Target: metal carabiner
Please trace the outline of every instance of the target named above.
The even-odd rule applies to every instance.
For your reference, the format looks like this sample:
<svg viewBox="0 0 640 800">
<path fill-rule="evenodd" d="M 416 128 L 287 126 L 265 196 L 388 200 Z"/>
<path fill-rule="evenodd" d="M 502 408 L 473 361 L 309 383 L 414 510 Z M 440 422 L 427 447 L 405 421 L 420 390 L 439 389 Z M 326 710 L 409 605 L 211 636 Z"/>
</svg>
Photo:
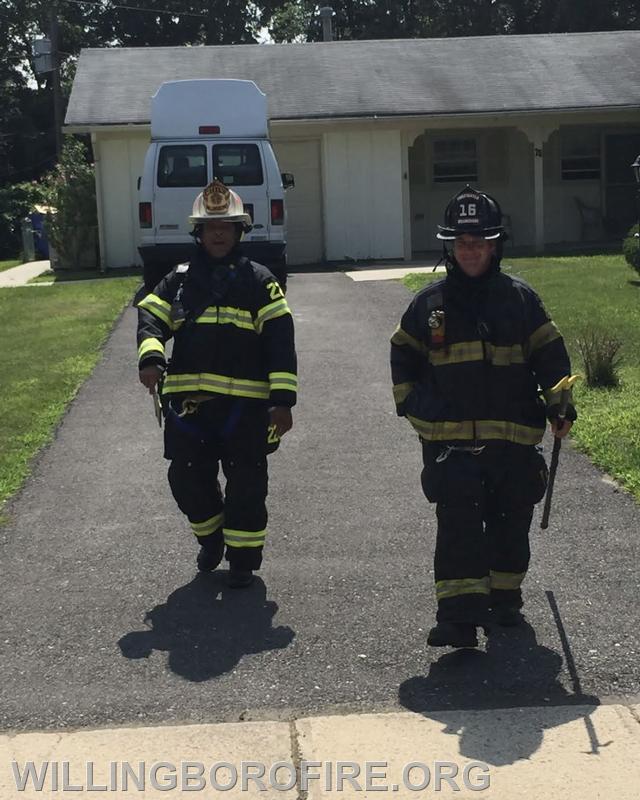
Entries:
<svg viewBox="0 0 640 800">
<path fill-rule="evenodd" d="M 447 460 L 449 456 L 454 449 L 454 446 L 446 446 L 439 454 L 436 458 L 436 463 L 442 463 Z"/>
<path fill-rule="evenodd" d="M 182 403 L 182 410 L 177 416 L 181 418 L 187 415 L 195 413 L 198 409 L 200 401 L 193 399 L 185 399 Z"/>
</svg>

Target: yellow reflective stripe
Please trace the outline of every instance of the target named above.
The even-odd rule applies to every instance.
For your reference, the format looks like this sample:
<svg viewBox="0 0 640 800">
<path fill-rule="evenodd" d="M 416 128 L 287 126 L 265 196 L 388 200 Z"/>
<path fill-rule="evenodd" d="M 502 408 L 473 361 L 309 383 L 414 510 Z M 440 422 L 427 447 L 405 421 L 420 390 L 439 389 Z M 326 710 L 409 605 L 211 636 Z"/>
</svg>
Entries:
<svg viewBox="0 0 640 800">
<path fill-rule="evenodd" d="M 435 366 L 458 364 L 470 361 L 481 361 L 485 360 L 495 366 L 507 366 L 518 363 L 525 363 L 524 352 L 519 344 L 508 346 L 497 346 L 486 342 L 483 350 L 482 340 L 453 343 L 442 348 L 429 351 L 429 360 Z"/>
<path fill-rule="evenodd" d="M 510 346 L 497 346 L 487 343 L 486 348 L 489 359 L 494 366 L 509 366 L 512 364 L 525 364 L 525 358 L 521 345 L 517 344 Z"/>
<path fill-rule="evenodd" d="M 415 382 L 407 382 L 405 383 L 397 384 L 393 386 L 393 394 L 395 403 L 399 404 L 403 402 L 415 386 Z"/>
<path fill-rule="evenodd" d="M 514 590 L 519 589 L 526 575 L 526 572 L 520 573 L 499 572 L 491 570 L 490 573 L 490 585 L 492 589 L 505 590 Z"/>
<path fill-rule="evenodd" d="M 269 372 L 270 389 L 271 391 L 278 390 L 285 390 L 297 392 L 298 386 L 298 380 L 296 374 L 285 372 Z"/>
<path fill-rule="evenodd" d="M 197 523 L 191 522 L 191 526 L 193 531 L 196 536 L 206 536 L 212 534 L 222 526 L 224 521 L 224 513 L 220 513 L 204 521 Z"/>
<path fill-rule="evenodd" d="M 430 351 L 429 356 L 430 362 L 435 366 L 455 364 L 471 361 L 483 361 L 484 355 L 482 341 L 474 341 L 455 343 L 439 349 Z"/>
<path fill-rule="evenodd" d="M 209 307 L 196 319 L 196 323 L 203 324 L 231 324 L 242 329 L 249 330 L 255 332 L 255 326 L 250 312 L 236 307 Z"/>
<path fill-rule="evenodd" d="M 436 596 L 438 601 L 443 599 L 472 593 L 489 594 L 490 590 L 489 577 L 487 576 L 480 578 L 471 578 L 436 581 Z"/>
<path fill-rule="evenodd" d="M 556 325 L 551 321 L 547 321 L 533 332 L 528 339 L 525 346 L 525 352 L 528 358 L 532 353 L 560 337 L 561 335 Z"/>
<path fill-rule="evenodd" d="M 170 327 L 173 327 L 170 315 L 171 309 L 171 305 L 154 294 L 149 294 L 138 303 L 138 307 L 147 310 Z"/>
<path fill-rule="evenodd" d="M 261 333 L 265 322 L 267 321 L 290 313 L 289 307 L 285 298 L 282 298 L 259 309 L 256 316 L 255 325 L 257 332 Z"/>
<path fill-rule="evenodd" d="M 424 355 L 428 355 L 428 349 L 426 345 L 413 337 L 405 331 L 404 331 L 399 324 L 391 338 L 391 343 L 398 346 L 410 346 L 411 348 Z"/>
<path fill-rule="evenodd" d="M 238 548 L 249 547 L 259 547 L 264 545 L 266 534 L 266 530 L 258 531 L 246 531 L 223 528 L 223 532 L 225 544 Z"/>
<path fill-rule="evenodd" d="M 226 395 L 252 398 L 257 399 L 268 399 L 270 388 L 269 383 L 262 381 L 255 381 L 208 373 L 201 373 L 197 374 L 170 374 L 165 377 L 163 393 L 209 392 Z"/>
<path fill-rule="evenodd" d="M 544 428 L 535 428 L 508 421 L 493 420 L 463 421 L 450 421 L 428 422 L 407 414 L 407 418 L 422 438 L 432 441 L 439 441 L 456 440 L 461 441 L 498 440 L 510 441 L 520 444 L 531 445 L 539 443 L 542 439 L 544 434 Z"/>
<path fill-rule="evenodd" d="M 150 352 L 156 352 L 164 357 L 164 347 L 161 341 L 156 338 L 151 337 L 143 340 L 138 349 L 138 359 L 140 360 Z"/>
</svg>

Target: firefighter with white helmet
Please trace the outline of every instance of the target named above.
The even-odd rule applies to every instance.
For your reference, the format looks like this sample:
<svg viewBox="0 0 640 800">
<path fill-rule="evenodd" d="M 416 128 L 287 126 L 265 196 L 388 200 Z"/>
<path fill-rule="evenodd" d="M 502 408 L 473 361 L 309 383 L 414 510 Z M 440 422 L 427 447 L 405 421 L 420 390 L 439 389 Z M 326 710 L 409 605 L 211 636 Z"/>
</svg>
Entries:
<svg viewBox="0 0 640 800">
<path fill-rule="evenodd" d="M 200 571 L 215 570 L 226 552 L 231 587 L 248 587 L 261 563 L 266 534 L 267 455 L 278 447 L 281 437 L 292 427 L 292 410 L 297 394 L 296 358 L 292 315 L 279 283 L 267 268 L 243 257 L 240 243 L 243 233 L 251 229 L 251 221 L 238 194 L 216 179 L 196 197 L 189 221 L 194 227 L 195 251 L 190 263 L 178 266 L 139 302 L 138 357 L 140 382 L 153 394 L 160 384 L 162 407 L 165 421 L 164 454 L 169 461 L 169 481 L 175 500 L 187 518 L 200 546 L 197 562 Z M 165 357 L 165 345 L 172 337 L 174 341 L 170 361 Z M 218 480 L 220 466 L 226 479 L 224 496 Z"/>
<path fill-rule="evenodd" d="M 430 646 L 476 647 L 477 628 L 521 623 L 522 586 L 529 564 L 529 532 L 534 506 L 545 494 L 547 472 L 545 461 L 537 447 L 545 432 L 545 417 L 550 420 L 555 437 L 564 437 L 577 415 L 570 404 L 564 422 L 557 385 L 570 374 L 569 357 L 561 336 L 534 290 L 520 279 L 501 272 L 500 265 L 505 234 L 499 202 L 486 193 L 467 186 L 450 199 L 437 238 L 453 244 L 451 252 L 445 243 L 446 278 L 429 284 L 415 296 L 391 339 L 391 366 L 394 397 L 398 415 L 406 417 L 420 436 L 423 453 L 422 487 L 428 500 L 435 503 L 438 523 L 434 565 L 438 621 L 427 636 Z"/>
</svg>

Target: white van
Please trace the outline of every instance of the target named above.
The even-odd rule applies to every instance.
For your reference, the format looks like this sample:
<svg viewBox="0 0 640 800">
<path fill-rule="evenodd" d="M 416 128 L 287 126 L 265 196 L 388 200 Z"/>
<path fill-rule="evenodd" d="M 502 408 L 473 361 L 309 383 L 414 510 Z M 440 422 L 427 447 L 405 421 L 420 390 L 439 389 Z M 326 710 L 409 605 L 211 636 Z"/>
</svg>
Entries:
<svg viewBox="0 0 640 800">
<path fill-rule="evenodd" d="M 193 246 L 188 219 L 196 194 L 214 178 L 220 180 L 239 194 L 253 221 L 253 230 L 244 236 L 243 249 L 248 257 L 269 267 L 284 284 L 286 277 L 286 218 L 283 181 L 287 187 L 294 184 L 292 176 L 281 174 L 268 137 L 267 98 L 252 81 L 219 79 L 168 81 L 162 84 L 152 99 L 151 118 L 151 143 L 146 153 L 143 174 L 139 181 L 139 222 L 142 236 L 139 250 L 144 266 L 145 286 L 150 290 L 175 265 L 189 259 Z"/>
</svg>

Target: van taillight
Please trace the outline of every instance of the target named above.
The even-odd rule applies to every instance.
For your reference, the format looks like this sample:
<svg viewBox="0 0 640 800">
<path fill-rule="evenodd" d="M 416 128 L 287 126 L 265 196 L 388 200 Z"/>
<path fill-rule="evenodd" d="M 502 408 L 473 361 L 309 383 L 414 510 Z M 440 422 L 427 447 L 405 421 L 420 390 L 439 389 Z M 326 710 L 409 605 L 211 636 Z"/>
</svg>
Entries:
<svg viewBox="0 0 640 800">
<path fill-rule="evenodd" d="M 216 125 L 208 125 L 206 126 L 199 126 L 199 134 L 203 135 L 220 134 L 220 127 Z"/>
<path fill-rule="evenodd" d="M 248 203 L 244 203 L 244 212 L 248 214 L 251 218 L 252 224 L 253 222 L 254 216 L 254 208 L 253 204 Z"/>
<path fill-rule="evenodd" d="M 284 201 L 280 199 L 272 199 L 271 202 L 271 225 L 284 225 Z"/>
<path fill-rule="evenodd" d="M 152 204 L 149 202 L 140 202 L 139 205 L 139 222 L 141 228 L 152 228 Z"/>
</svg>

